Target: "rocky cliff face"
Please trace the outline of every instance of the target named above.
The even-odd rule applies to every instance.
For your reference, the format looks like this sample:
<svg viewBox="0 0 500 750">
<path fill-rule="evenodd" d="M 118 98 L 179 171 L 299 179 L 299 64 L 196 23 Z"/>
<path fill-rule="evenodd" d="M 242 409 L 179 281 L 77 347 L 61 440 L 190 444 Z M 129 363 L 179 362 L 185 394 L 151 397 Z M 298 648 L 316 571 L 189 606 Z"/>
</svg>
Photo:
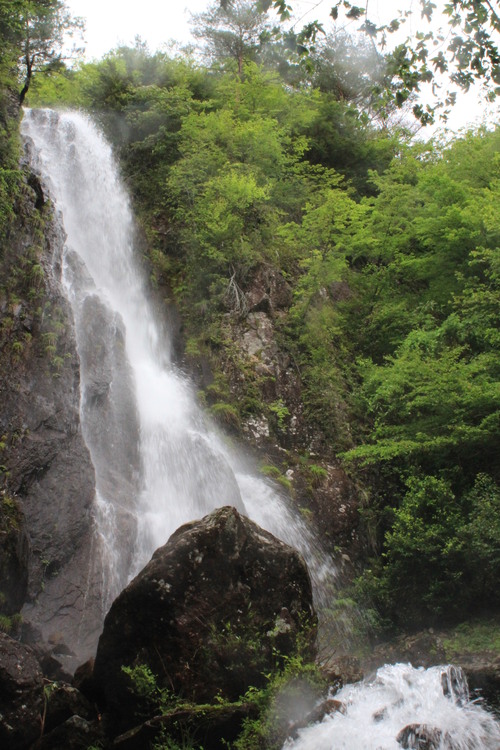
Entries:
<svg viewBox="0 0 500 750">
<path fill-rule="evenodd" d="M 11 541 L 4 547 L 2 569 L 9 571 L 1 585 L 0 607 L 9 615 L 21 608 L 27 638 L 31 626 L 56 648 L 64 642 L 77 645 L 82 654 L 87 652 L 99 632 L 101 618 L 98 585 L 92 586 L 98 574 L 93 570 L 93 535 L 92 504 L 94 496 L 94 471 L 81 433 L 80 420 L 79 364 L 70 311 L 59 282 L 61 257 L 64 237 L 61 227 L 53 216 L 46 190 L 25 164 L 25 178 L 15 206 L 16 218 L 5 244 L 0 271 L 0 431 L 1 533 Z M 85 604 L 87 621 L 83 622 Z"/>
<path fill-rule="evenodd" d="M 217 338 L 217 347 L 213 346 L 208 359 L 187 356 L 186 361 L 200 387 L 205 391 L 207 403 L 224 427 L 234 428 L 247 444 L 256 448 L 258 456 L 265 465 L 264 472 L 285 486 L 291 493 L 298 509 L 317 531 L 327 546 L 340 547 L 354 557 L 360 550 L 360 540 L 358 535 L 360 498 L 357 488 L 344 471 L 332 447 L 317 425 L 312 425 L 305 415 L 301 372 L 291 353 L 284 344 L 280 330 L 292 302 L 292 291 L 285 278 L 273 268 L 260 267 L 244 290 L 237 288 L 226 301 L 229 312 L 224 315 Z M 237 417 L 228 409 L 219 409 L 219 400 L 228 401 L 234 407 Z M 225 383 L 223 388 L 218 380 L 222 372 Z"/>
</svg>

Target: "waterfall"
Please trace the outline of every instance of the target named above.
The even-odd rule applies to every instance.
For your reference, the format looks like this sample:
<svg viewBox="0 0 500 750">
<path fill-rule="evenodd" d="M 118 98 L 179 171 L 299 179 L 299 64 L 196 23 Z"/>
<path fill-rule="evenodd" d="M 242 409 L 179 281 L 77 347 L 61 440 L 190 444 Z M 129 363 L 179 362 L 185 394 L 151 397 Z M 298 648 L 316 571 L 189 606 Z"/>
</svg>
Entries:
<svg viewBox="0 0 500 750">
<path fill-rule="evenodd" d="M 323 596 L 335 574 L 302 520 L 293 513 L 281 491 L 254 470 L 249 470 L 240 455 L 225 442 L 197 405 L 191 385 L 172 362 L 170 332 L 155 319 L 137 257 L 134 224 L 128 196 L 120 180 L 110 146 L 89 118 L 77 112 L 59 113 L 47 110 L 25 112 L 22 133 L 34 143 L 39 169 L 62 220 L 67 237 L 62 263 L 62 280 L 73 311 L 81 372 L 81 425 L 97 476 L 94 512 L 96 543 L 101 562 L 105 608 L 179 525 L 200 517 L 219 506 L 231 504 L 275 535 L 301 551 L 309 564 L 318 601 Z"/>
<path fill-rule="evenodd" d="M 500 746 L 500 727 L 498 721 L 477 702 L 470 700 L 466 679 L 461 670 L 451 666 L 414 669 L 409 663 L 381 667 L 372 679 L 344 687 L 335 697 L 340 709 L 326 716 L 321 723 L 299 730 L 298 739 L 286 741 L 283 750 L 398 750 L 402 748 L 436 750 L 497 750 Z"/>
<path fill-rule="evenodd" d="M 138 259 L 132 212 L 109 145 L 87 116 L 77 113 L 43 111 L 26 111 L 22 127 L 24 135 L 34 143 L 37 165 L 68 236 L 60 264 L 61 280 L 72 307 L 80 366 L 82 431 L 95 468 L 94 537 L 92 552 L 101 571 L 102 604 L 104 613 L 115 596 L 179 526 L 223 505 L 232 504 L 260 525 L 302 552 L 312 574 L 317 608 L 323 608 L 332 594 L 335 571 L 302 520 L 294 513 L 282 491 L 261 475 L 223 438 L 198 407 L 190 383 L 172 362 L 170 332 L 155 319 Z M 446 750 L 493 750 L 500 746 L 500 729 L 495 719 L 469 698 L 463 675 L 446 668 L 416 669 L 402 664 L 381 668 L 373 679 L 344 687 L 335 697 L 343 709 L 325 717 L 321 723 L 299 730 L 297 737 L 285 744 L 286 750 L 397 750 L 402 747 L 425 747 Z M 403 740 L 400 733 L 410 726 L 426 728 L 427 739 Z M 82 571 L 82 582 L 96 580 L 88 571 Z"/>
</svg>

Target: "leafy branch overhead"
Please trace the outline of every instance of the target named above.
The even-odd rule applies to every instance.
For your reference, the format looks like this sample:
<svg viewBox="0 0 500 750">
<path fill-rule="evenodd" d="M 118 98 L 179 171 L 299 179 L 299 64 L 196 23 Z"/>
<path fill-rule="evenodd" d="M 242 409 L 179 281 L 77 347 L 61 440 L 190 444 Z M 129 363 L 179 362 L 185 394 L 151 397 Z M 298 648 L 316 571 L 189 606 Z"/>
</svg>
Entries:
<svg viewBox="0 0 500 750">
<path fill-rule="evenodd" d="M 453 0 L 444 4 L 443 13 L 448 19 L 448 29 L 444 31 L 429 28 L 436 19 L 438 5 L 430 0 L 419 0 L 421 31 L 397 45 L 394 50 L 386 55 L 392 77 L 390 81 L 388 93 L 400 108 L 425 83 L 432 84 L 434 95 L 441 89 L 440 78 L 445 74 L 451 83 L 466 91 L 477 81 L 481 82 L 490 101 L 500 94 L 500 16 L 492 0 Z M 404 24 L 414 15 L 410 5 L 407 1 L 401 4 L 409 9 L 399 11 L 398 16 L 386 24 L 378 25 L 370 18 L 368 1 L 364 6 L 354 4 L 347 0 L 337 0 L 331 8 L 330 15 L 334 22 L 361 22 L 357 30 L 363 33 L 382 51 L 387 48 L 389 36 L 404 29 Z M 317 36 L 325 33 L 323 25 L 316 20 L 297 31 L 293 29 L 285 33 L 289 40 L 294 38 L 296 51 L 304 55 L 309 55 L 313 49 Z M 433 121 L 436 109 L 442 105 L 449 106 L 455 103 L 456 92 L 450 90 L 444 98 L 444 103 L 433 107 L 416 104 L 413 109 L 415 116 L 425 124 Z M 290 19 L 293 7 L 284 0 L 259 0 L 258 7 L 263 13 L 273 8 L 283 22 Z M 227 9 L 233 4 L 232 0 L 220 0 L 221 6 Z"/>
</svg>

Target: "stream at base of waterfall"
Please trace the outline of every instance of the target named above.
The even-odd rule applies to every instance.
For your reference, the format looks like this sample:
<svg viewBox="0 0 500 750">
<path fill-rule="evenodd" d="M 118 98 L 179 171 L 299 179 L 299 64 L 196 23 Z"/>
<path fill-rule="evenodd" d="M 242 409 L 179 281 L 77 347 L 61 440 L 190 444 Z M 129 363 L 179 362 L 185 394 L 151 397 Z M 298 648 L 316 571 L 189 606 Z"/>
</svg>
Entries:
<svg viewBox="0 0 500 750">
<path fill-rule="evenodd" d="M 500 725 L 494 716 L 485 709 L 478 700 L 471 700 L 466 679 L 461 669 L 451 666 L 439 666 L 415 669 L 410 664 L 394 664 L 381 667 L 372 678 L 345 687 L 335 695 L 336 709 L 320 722 L 300 730 L 296 739 L 287 741 L 282 750 L 400 750 L 404 748 L 411 750 L 498 750 L 500 746 Z"/>
<path fill-rule="evenodd" d="M 316 607 L 320 613 L 332 597 L 336 569 L 302 520 L 279 489 L 260 474 L 222 437 L 198 407 L 190 383 L 172 361 L 170 331 L 154 317 L 146 283 L 138 263 L 132 210 L 109 145 L 91 119 L 81 113 L 27 110 L 21 127 L 25 138 L 33 144 L 33 165 L 47 186 L 67 236 L 61 266 L 61 280 L 72 308 L 80 366 L 80 402 L 81 428 L 95 469 L 96 493 L 93 512 L 95 557 L 100 570 L 104 614 L 120 591 L 179 526 L 224 505 L 232 505 L 304 555 L 313 580 Z M 474 703 L 444 696 L 439 669 L 423 671 L 397 665 L 379 671 L 374 681 L 346 687 L 337 697 L 345 707 L 313 727 L 300 730 L 299 737 L 285 746 L 297 750 L 384 750 L 421 745 L 400 745 L 395 738 L 405 723 L 418 722 L 440 729 L 440 744 L 424 746 L 454 750 L 492 750 L 500 747 L 496 720 Z"/>
</svg>

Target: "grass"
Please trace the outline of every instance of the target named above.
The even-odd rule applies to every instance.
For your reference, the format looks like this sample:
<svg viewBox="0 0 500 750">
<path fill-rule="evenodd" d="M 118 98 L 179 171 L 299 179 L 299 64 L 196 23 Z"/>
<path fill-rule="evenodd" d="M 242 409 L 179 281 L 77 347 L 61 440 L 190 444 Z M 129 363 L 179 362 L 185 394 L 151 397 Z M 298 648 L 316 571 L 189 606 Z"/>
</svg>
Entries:
<svg viewBox="0 0 500 750">
<path fill-rule="evenodd" d="M 484 619 L 465 622 L 456 627 L 443 641 L 447 659 L 451 660 L 455 656 L 466 653 L 483 652 L 495 652 L 500 654 L 500 621 L 491 619 Z"/>
</svg>

